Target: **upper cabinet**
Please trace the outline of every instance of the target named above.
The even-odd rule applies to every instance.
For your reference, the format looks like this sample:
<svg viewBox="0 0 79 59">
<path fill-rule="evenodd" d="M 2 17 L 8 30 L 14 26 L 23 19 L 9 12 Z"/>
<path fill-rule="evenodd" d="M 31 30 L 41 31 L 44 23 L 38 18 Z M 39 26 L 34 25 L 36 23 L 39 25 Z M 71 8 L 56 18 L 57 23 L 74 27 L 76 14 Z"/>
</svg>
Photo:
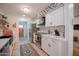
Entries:
<svg viewBox="0 0 79 59">
<path fill-rule="evenodd" d="M 51 20 L 51 16 L 52 15 L 48 14 L 46 16 L 46 26 L 51 26 L 52 24 Z"/>
<path fill-rule="evenodd" d="M 45 17 L 41 17 L 37 19 L 36 22 L 37 27 L 42 27 L 43 26 L 44 28 L 45 24 Z"/>
<path fill-rule="evenodd" d="M 55 26 L 64 25 L 64 8 L 62 7 L 60 7 L 51 12 L 46 15 L 46 24 L 47 28 L 49 26 Z"/>
</svg>

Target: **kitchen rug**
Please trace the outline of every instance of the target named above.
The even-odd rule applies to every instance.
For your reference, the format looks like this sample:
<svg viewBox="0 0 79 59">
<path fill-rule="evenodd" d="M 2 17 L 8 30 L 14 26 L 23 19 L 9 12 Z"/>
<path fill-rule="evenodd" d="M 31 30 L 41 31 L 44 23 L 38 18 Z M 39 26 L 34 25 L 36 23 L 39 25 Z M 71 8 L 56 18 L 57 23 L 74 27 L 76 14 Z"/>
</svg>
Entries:
<svg viewBox="0 0 79 59">
<path fill-rule="evenodd" d="M 30 44 L 25 44 L 27 45 L 20 45 L 20 55 L 23 56 L 39 56 L 39 54 L 34 50 Z"/>
</svg>

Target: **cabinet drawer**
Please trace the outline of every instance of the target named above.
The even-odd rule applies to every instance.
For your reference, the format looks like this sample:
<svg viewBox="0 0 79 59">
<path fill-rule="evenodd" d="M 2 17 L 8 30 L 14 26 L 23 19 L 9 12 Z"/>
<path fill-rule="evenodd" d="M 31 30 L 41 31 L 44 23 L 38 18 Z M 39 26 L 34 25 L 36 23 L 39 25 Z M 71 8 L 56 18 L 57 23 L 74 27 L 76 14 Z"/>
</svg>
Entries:
<svg viewBox="0 0 79 59">
<path fill-rule="evenodd" d="M 50 38 L 49 41 L 52 47 L 55 46 L 53 47 L 57 47 L 59 42 L 59 41 L 52 38 Z"/>
<path fill-rule="evenodd" d="M 58 42 L 54 39 L 49 39 L 49 43 L 47 44 L 51 44 L 50 45 L 49 49 L 50 55 L 56 56 L 59 55 L 59 49 Z"/>
<path fill-rule="evenodd" d="M 48 54 L 48 48 L 49 50 L 48 45 L 48 39 L 46 38 L 42 38 L 42 46 L 41 46 L 44 51 Z"/>
<path fill-rule="evenodd" d="M 59 54 L 58 50 L 54 47 L 49 47 L 48 52 L 49 55 L 52 56 L 58 56 Z"/>
</svg>

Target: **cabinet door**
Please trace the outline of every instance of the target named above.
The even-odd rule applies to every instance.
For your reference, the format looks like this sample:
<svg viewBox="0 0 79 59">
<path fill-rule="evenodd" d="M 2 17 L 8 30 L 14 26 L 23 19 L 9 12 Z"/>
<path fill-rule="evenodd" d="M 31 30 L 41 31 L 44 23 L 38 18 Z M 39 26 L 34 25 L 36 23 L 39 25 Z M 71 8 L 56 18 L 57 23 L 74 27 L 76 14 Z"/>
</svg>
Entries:
<svg viewBox="0 0 79 59">
<path fill-rule="evenodd" d="M 51 26 L 51 17 L 50 13 L 46 15 L 46 26 L 48 26 L 46 27 Z"/>
<path fill-rule="evenodd" d="M 49 54 L 52 56 L 58 56 L 59 55 L 59 51 L 58 46 L 59 48 L 58 43 L 55 39 L 51 39 L 50 37 L 49 41 L 50 45 L 49 50 Z"/>
<path fill-rule="evenodd" d="M 48 38 L 46 36 L 42 36 L 42 42 L 41 40 L 42 44 L 42 48 L 48 55 L 48 48 L 49 50 L 48 45 Z"/>
<path fill-rule="evenodd" d="M 59 7 L 61 8 L 58 8 L 51 13 L 51 18 L 52 22 L 51 20 L 52 23 L 53 21 L 52 26 L 64 25 L 64 11 L 63 7 Z"/>
</svg>

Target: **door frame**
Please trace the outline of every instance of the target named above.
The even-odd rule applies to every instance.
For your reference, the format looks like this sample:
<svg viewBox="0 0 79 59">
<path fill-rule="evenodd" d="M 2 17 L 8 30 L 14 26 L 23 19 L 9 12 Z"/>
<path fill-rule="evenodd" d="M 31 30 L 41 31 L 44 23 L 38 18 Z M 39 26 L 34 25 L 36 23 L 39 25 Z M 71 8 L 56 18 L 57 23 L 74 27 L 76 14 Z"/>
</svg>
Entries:
<svg viewBox="0 0 79 59">
<path fill-rule="evenodd" d="M 64 15 L 65 23 L 65 38 L 67 41 L 67 55 L 69 56 L 73 56 L 73 32 L 74 34 L 73 30 L 73 26 L 74 14 L 74 4 L 72 3 L 65 3 L 64 6 L 64 13 L 65 17 Z"/>
</svg>

